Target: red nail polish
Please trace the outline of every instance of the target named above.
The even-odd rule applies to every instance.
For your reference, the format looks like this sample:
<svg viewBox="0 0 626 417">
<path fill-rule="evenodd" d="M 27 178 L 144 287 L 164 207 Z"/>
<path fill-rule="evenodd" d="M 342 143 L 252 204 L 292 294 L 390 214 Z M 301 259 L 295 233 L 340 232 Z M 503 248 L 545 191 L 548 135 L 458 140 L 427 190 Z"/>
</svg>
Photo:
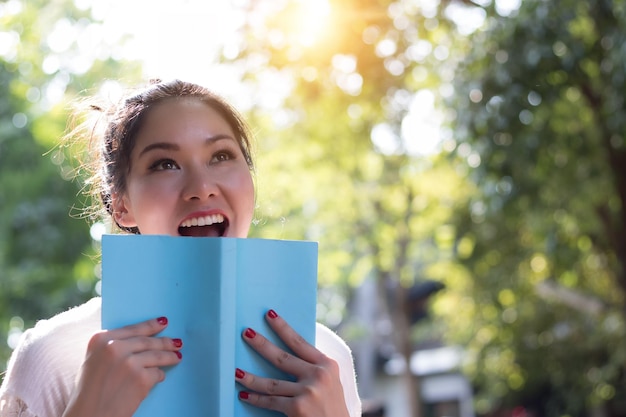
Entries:
<svg viewBox="0 0 626 417">
<path fill-rule="evenodd" d="M 178 359 L 182 359 L 182 353 L 179 351 L 177 351 L 173 352 L 177 355 Z"/>
<path fill-rule="evenodd" d="M 172 339 L 172 340 L 174 347 L 178 348 L 182 347 L 182 343 L 183 344 L 181 339 L 175 338 L 176 339 Z"/>
<path fill-rule="evenodd" d="M 256 336 L 256 332 L 252 329 L 251 328 L 247 328 L 245 332 L 245 336 L 251 339 L 255 337 Z"/>
<path fill-rule="evenodd" d="M 165 317 L 159 317 L 158 319 L 157 317 L 157 322 L 161 325 L 167 325 L 168 321 L 169 320 Z"/>
<path fill-rule="evenodd" d="M 235 375 L 237 379 L 241 379 L 244 378 L 245 374 L 245 372 L 238 368 L 236 368 L 236 370 Z"/>
<path fill-rule="evenodd" d="M 272 309 L 271 308 L 268 312 L 268 316 L 272 319 L 274 319 L 278 317 L 278 314 Z"/>
<path fill-rule="evenodd" d="M 240 391 L 239 394 L 239 398 L 246 400 L 249 398 L 249 393 L 244 391 Z"/>
</svg>

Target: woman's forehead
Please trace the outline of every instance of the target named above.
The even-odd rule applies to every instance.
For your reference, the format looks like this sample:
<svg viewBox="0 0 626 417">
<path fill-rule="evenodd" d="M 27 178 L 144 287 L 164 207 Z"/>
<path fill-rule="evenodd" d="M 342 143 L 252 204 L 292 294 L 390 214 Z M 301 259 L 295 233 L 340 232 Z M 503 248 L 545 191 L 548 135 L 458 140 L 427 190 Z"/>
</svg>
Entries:
<svg viewBox="0 0 626 417">
<path fill-rule="evenodd" d="M 178 100 L 164 102 L 155 107 L 146 115 L 141 127 L 137 133 L 137 142 L 160 140 L 176 141 L 182 139 L 198 136 L 205 138 L 218 135 L 227 135 L 237 139 L 233 128 L 223 116 L 210 105 L 199 100 Z"/>
<path fill-rule="evenodd" d="M 204 121 L 207 123 L 218 123 L 227 125 L 232 129 L 227 119 L 223 114 L 221 109 L 216 108 L 216 105 L 196 97 L 176 97 L 178 98 L 166 99 L 156 104 L 150 108 L 145 116 L 145 123 L 165 126 L 176 124 L 176 122 L 195 120 Z"/>
</svg>

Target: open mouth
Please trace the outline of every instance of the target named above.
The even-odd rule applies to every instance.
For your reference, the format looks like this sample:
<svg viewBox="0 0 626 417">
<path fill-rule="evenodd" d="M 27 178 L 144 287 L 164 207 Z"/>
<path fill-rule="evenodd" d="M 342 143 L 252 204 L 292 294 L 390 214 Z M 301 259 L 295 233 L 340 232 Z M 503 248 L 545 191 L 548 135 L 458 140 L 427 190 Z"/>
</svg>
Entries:
<svg viewBox="0 0 626 417">
<path fill-rule="evenodd" d="M 220 214 L 206 216 L 188 219 L 183 222 L 178 228 L 178 231 L 181 236 L 198 237 L 220 237 L 224 236 L 228 226 L 228 219 Z"/>
</svg>

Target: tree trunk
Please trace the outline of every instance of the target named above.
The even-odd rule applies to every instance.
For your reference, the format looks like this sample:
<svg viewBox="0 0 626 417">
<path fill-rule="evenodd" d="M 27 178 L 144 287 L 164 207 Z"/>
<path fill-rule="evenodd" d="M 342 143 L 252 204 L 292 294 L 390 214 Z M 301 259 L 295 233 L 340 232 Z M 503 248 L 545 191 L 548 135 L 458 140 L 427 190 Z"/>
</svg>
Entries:
<svg viewBox="0 0 626 417">
<path fill-rule="evenodd" d="M 398 347 L 405 361 L 406 365 L 403 376 L 406 388 L 409 396 L 408 400 L 409 402 L 410 416 L 415 417 L 421 417 L 421 394 L 419 381 L 417 376 L 412 373 L 411 366 L 411 359 L 413 351 L 410 335 L 411 330 L 406 312 L 407 310 L 407 292 L 405 288 L 398 283 L 395 293 L 396 302 L 398 303 L 395 311 L 394 318 L 396 341 Z"/>
</svg>

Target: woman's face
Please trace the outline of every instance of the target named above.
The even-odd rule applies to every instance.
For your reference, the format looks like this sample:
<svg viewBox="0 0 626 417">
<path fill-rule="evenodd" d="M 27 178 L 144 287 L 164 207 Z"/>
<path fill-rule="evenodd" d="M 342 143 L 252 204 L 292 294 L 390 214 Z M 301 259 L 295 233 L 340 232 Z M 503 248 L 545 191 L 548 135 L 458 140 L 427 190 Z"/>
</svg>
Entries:
<svg viewBox="0 0 626 417">
<path fill-rule="evenodd" d="M 126 181 L 126 191 L 121 195 L 113 195 L 112 200 L 115 220 L 123 227 L 138 227 L 141 234 L 162 234 L 178 236 L 210 236 L 247 237 L 254 210 L 254 188 L 250 170 L 233 131 L 225 120 L 212 107 L 194 98 L 167 99 L 149 111 L 137 135 L 135 145 L 131 155 L 131 168 Z"/>
</svg>

